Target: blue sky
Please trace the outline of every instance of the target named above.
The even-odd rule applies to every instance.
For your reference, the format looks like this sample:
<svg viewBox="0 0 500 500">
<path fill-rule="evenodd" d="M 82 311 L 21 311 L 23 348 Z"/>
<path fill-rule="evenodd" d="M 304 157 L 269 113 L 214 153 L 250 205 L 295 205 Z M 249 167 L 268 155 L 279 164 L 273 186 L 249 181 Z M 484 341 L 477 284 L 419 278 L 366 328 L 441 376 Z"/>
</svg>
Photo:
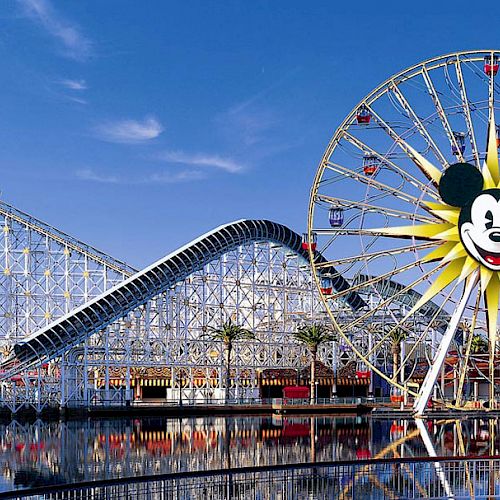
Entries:
<svg viewBox="0 0 500 500">
<path fill-rule="evenodd" d="M 301 232 L 306 224 L 309 191 L 318 162 L 334 130 L 354 105 L 369 91 L 393 73 L 429 57 L 448 52 L 478 48 L 500 48 L 495 28 L 500 7 L 462 9 L 457 2 L 353 2 L 253 1 L 3 0 L 0 10 L 0 162 L 2 199 L 74 236 L 140 268 L 217 225 L 241 218 L 269 218 Z"/>
</svg>

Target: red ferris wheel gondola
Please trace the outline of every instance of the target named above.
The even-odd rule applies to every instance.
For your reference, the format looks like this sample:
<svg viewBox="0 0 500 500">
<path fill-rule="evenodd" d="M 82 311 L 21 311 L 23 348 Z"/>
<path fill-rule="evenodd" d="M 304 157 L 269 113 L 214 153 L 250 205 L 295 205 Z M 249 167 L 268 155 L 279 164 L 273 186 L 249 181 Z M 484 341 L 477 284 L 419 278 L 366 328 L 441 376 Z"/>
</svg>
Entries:
<svg viewBox="0 0 500 500">
<path fill-rule="evenodd" d="M 499 68 L 499 63 L 498 56 L 496 55 L 490 56 L 492 55 L 488 55 L 484 57 L 484 72 L 489 76 L 496 76 L 497 73 Z"/>
<path fill-rule="evenodd" d="M 363 170 L 365 175 L 370 176 L 374 175 L 376 172 L 379 166 L 379 162 L 377 157 L 375 156 L 370 154 L 366 154 L 363 158 Z"/>
<path fill-rule="evenodd" d="M 321 293 L 325 295 L 331 295 L 333 290 L 332 282 L 331 278 L 326 278 L 326 277 L 321 279 Z"/>
<path fill-rule="evenodd" d="M 302 238 L 302 242 L 301 246 L 303 250 L 307 250 L 311 249 L 314 253 L 316 251 L 317 243 L 317 235 L 314 233 L 312 233 L 310 242 L 309 239 L 308 233 L 303 233 Z"/>
<path fill-rule="evenodd" d="M 369 110 L 365 105 L 361 105 L 358 109 L 356 115 L 356 119 L 358 124 L 369 124 L 372 116 L 370 111 Z"/>
</svg>

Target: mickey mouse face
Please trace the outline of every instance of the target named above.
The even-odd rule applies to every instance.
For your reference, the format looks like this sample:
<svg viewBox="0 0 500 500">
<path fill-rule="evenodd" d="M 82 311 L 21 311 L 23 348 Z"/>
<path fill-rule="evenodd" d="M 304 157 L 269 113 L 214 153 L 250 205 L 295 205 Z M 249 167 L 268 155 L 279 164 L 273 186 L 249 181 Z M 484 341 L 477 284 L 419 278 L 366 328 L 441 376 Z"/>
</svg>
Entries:
<svg viewBox="0 0 500 500">
<path fill-rule="evenodd" d="M 445 203 L 461 208 L 459 220 L 459 232 L 462 243 L 469 255 L 488 268 L 495 271 L 500 271 L 500 189 L 488 189 L 483 191 L 483 178 L 479 170 L 467 163 L 459 163 L 451 166 L 447 169 L 441 178 L 439 186 L 440 195 Z"/>
</svg>

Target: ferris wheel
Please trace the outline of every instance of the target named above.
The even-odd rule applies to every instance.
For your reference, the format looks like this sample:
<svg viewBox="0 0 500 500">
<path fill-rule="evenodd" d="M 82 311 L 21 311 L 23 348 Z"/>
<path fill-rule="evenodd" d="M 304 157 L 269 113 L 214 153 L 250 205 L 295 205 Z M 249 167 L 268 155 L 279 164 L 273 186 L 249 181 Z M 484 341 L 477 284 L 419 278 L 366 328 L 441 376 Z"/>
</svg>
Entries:
<svg viewBox="0 0 500 500">
<path fill-rule="evenodd" d="M 430 59 L 392 76 L 369 94 L 352 110 L 334 134 L 319 165 L 311 192 L 307 231 L 302 244 L 308 249 L 315 276 L 330 317 L 343 340 L 356 354 L 361 364 L 390 383 L 395 400 L 412 400 L 415 413 L 421 415 L 432 398 L 454 408 L 496 407 L 500 399 L 494 388 L 500 381 L 497 323 L 500 286 L 500 176 L 498 158 L 500 131 L 495 124 L 496 102 L 500 89 L 497 79 L 500 51 L 483 50 L 456 53 Z M 353 294 L 363 297 L 362 303 L 346 321 L 338 313 L 339 300 Z M 349 286 L 338 286 L 347 280 Z"/>
</svg>

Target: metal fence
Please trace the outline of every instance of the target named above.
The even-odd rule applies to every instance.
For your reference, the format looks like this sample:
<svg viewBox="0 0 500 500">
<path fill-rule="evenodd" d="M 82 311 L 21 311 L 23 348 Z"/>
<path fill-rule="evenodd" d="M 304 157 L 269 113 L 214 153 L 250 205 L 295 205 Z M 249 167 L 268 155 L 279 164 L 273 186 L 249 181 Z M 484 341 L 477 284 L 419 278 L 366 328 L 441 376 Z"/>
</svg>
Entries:
<svg viewBox="0 0 500 500">
<path fill-rule="evenodd" d="M 500 456 L 492 457 L 448 458 L 444 457 L 344 462 L 329 462 L 220 470 L 128 478 L 44 487 L 28 490 L 0 493 L 0 499 L 24 498 L 29 500 L 40 499 L 141 499 L 176 500 L 199 499 L 283 500 L 308 499 L 368 499 L 461 498 L 500 498 Z"/>
<path fill-rule="evenodd" d="M 230 397 L 226 398 L 218 398 L 196 399 L 187 398 L 179 399 L 157 399 L 153 400 L 128 402 L 128 405 L 135 407 L 159 406 L 168 407 L 191 406 L 228 405 L 243 405 L 247 406 L 252 405 L 256 406 L 278 404 L 284 404 L 288 406 L 310 404 L 310 398 L 301 399 L 283 398 L 265 398 Z M 333 405 L 337 406 L 352 405 L 361 405 L 366 404 L 370 405 L 391 404 L 391 397 L 332 397 L 330 398 L 316 398 L 315 405 Z M 102 407 L 127 406 L 127 401 L 114 399 L 113 400 L 99 399 L 92 402 L 90 407 L 94 408 Z M 82 403 L 72 403 L 68 407 L 76 408 L 89 406 Z"/>
</svg>

